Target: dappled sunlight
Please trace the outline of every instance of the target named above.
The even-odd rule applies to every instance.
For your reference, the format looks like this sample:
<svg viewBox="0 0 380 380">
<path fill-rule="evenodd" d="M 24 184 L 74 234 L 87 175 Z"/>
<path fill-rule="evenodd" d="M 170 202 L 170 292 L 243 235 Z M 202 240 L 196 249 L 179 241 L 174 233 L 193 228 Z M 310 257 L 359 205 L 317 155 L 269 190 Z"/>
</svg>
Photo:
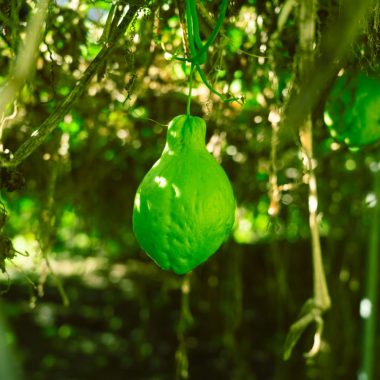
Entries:
<svg viewBox="0 0 380 380">
<path fill-rule="evenodd" d="M 96 272 L 103 270 L 109 267 L 109 261 L 104 257 L 96 257 L 82 258 L 75 260 L 71 258 L 65 259 L 61 259 L 53 252 L 46 256 L 53 271 L 54 275 L 62 277 L 80 276 L 88 286 L 97 287 L 104 283 L 105 279 Z M 28 235 L 18 235 L 13 240 L 15 250 L 19 252 L 12 261 L 15 264 L 8 266 L 8 272 L 10 280 L 17 278 L 23 279 L 25 275 L 34 277 L 39 274 L 42 265 L 45 258 L 36 238 L 32 233 Z M 4 275 L 1 281 L 5 281 L 6 277 Z"/>
<path fill-rule="evenodd" d="M 79 277 L 84 284 L 91 288 L 103 288 L 108 287 L 111 280 L 113 283 L 122 281 L 128 270 L 128 265 L 116 264 L 110 267 L 110 261 L 105 257 L 93 257 L 77 259 L 77 260 L 71 258 L 65 259 L 60 259 L 53 253 L 48 256 L 49 264 L 53 272 L 48 275 L 53 276 L 59 276 L 63 281 L 63 287 L 65 287 L 64 282 L 66 278 Z M 39 251 L 33 249 L 32 244 L 23 247 L 28 248 L 28 255 L 18 255 L 12 261 L 15 265 L 9 265 L 7 270 L 9 277 L 0 274 L 0 283 L 5 284 L 9 279 L 11 287 L 14 280 L 18 279 L 26 284 L 31 279 L 38 278 L 44 259 Z M 18 239 L 17 243 L 20 243 L 20 239 Z M 34 283 L 37 285 L 37 281 Z"/>
<path fill-rule="evenodd" d="M 269 229 L 270 225 L 270 219 L 267 213 L 257 213 L 255 216 L 253 211 L 244 207 L 237 207 L 237 215 L 234 228 L 233 234 L 234 238 L 238 243 L 243 244 L 252 244 L 268 237 L 270 233 Z"/>
</svg>

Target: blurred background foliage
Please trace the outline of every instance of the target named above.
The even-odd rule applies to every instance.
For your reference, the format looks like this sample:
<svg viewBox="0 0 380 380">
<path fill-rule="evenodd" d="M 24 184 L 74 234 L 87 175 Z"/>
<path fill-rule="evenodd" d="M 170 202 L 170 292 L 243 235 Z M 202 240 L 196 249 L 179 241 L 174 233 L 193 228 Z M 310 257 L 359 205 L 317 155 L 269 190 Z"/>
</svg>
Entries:
<svg viewBox="0 0 380 380">
<path fill-rule="evenodd" d="M 174 379 L 178 363 L 188 361 L 189 379 L 281 380 L 286 379 L 356 380 L 361 363 L 363 330 L 359 307 L 364 291 L 372 216 L 376 199 L 374 177 L 379 168 L 378 143 L 354 150 L 332 139 L 323 120 L 323 107 L 336 74 L 313 111 L 314 139 L 319 197 L 319 218 L 325 267 L 333 305 L 327 315 L 320 355 L 307 361 L 301 354 L 311 348 L 314 328 L 307 329 L 289 362 L 282 361 L 283 344 L 289 327 L 312 290 L 312 270 L 307 195 L 297 134 L 283 122 L 287 138 L 278 147 L 276 163 L 271 154 L 273 144 L 270 111 L 285 106 L 292 90 L 297 86 L 295 63 L 298 58 L 298 10 L 295 4 L 280 31 L 277 23 L 281 10 L 292 1 L 230 0 L 224 27 L 210 50 L 204 70 L 211 84 L 223 93 L 246 98 L 244 106 L 219 101 L 196 77 L 192 111 L 208 121 L 207 147 L 228 173 L 237 198 L 237 220 L 230 240 L 207 262 L 195 270 L 190 277 L 189 310 L 182 310 L 182 277 L 161 271 L 139 248 L 132 233 L 131 220 L 134 194 L 140 181 L 161 153 L 165 142 L 166 125 L 174 116 L 185 113 L 189 66 L 172 58 L 184 55 L 180 13 L 183 3 L 179 0 L 144 1 L 131 25 L 82 94 L 46 141 L 17 168 L 17 172 L 2 168 L 2 199 L 7 217 L 2 224 L 0 259 L 7 269 L 0 277 L 2 291 L 0 350 L 12 351 L 14 365 L 2 379 L 57 380 L 117 379 L 156 380 Z M 2 155 L 8 158 L 65 99 L 106 42 L 104 31 L 107 17 L 115 1 L 57 0 L 49 3 L 45 27 L 33 74 L 6 113 L 11 116 L 2 126 Z M 379 73 L 379 4 L 373 1 L 347 56 L 339 67 L 346 72 Z M 26 20 L 36 4 L 30 0 L 0 1 L 0 79 L 4 83 L 25 30 Z M 318 39 L 340 13 L 341 0 L 318 1 Z M 209 36 L 218 11 L 218 1 L 199 1 L 202 36 Z M 271 200 L 270 177 L 275 166 L 278 184 L 284 188 L 278 203 Z M 379 333 L 374 344 L 379 354 Z M 186 378 L 186 373 L 179 373 L 176 378 Z M 380 378 L 379 364 L 374 378 Z"/>
</svg>

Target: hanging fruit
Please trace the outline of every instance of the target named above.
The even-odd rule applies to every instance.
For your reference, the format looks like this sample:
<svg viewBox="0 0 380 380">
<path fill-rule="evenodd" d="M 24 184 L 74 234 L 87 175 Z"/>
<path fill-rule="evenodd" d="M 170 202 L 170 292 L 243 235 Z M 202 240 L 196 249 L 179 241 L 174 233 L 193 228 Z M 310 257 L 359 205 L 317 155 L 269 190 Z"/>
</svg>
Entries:
<svg viewBox="0 0 380 380">
<path fill-rule="evenodd" d="M 353 74 L 351 73 L 346 73 L 338 78 L 327 100 L 324 115 L 324 120 L 333 138 L 352 147 L 358 147 L 370 144 L 380 140 L 380 78 L 371 76 L 364 73 Z"/>
<path fill-rule="evenodd" d="M 202 118 L 188 115 L 181 115 L 176 117 L 170 122 L 167 134 L 166 145 L 161 157 L 145 176 L 136 193 L 133 214 L 133 230 L 140 245 L 153 260 L 162 268 L 166 270 L 171 270 L 178 274 L 186 273 L 205 261 L 218 249 L 228 236 L 234 223 L 235 201 L 231 185 L 225 172 L 207 150 L 205 146 L 206 124 Z"/>
</svg>

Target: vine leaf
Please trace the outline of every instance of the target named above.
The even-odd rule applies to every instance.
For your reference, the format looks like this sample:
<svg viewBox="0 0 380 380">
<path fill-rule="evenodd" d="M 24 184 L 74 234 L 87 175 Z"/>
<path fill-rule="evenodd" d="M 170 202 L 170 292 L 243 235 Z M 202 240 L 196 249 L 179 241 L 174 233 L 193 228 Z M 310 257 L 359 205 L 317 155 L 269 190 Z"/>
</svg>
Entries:
<svg viewBox="0 0 380 380">
<path fill-rule="evenodd" d="M 319 352 L 321 340 L 320 339 L 322 333 L 323 327 L 323 320 L 321 317 L 323 310 L 316 304 L 314 299 L 309 299 L 304 305 L 301 310 L 300 316 L 297 321 L 292 324 L 287 335 L 284 346 L 283 358 L 286 362 L 291 356 L 293 349 L 297 343 L 308 326 L 312 323 L 316 323 L 316 331 L 314 335 L 314 342 L 313 346 L 309 352 L 304 354 L 304 356 L 309 358 L 315 356 Z"/>
</svg>

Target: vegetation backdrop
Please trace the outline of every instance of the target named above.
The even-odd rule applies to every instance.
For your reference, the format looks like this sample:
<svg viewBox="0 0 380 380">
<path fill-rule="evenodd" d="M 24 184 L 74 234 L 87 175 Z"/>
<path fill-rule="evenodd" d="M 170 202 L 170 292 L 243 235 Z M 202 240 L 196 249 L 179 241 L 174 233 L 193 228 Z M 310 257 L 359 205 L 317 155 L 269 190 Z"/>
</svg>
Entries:
<svg viewBox="0 0 380 380">
<path fill-rule="evenodd" d="M 229 175 L 237 202 L 236 221 L 230 238 L 217 253 L 187 276 L 179 276 L 159 269 L 139 247 L 131 229 L 134 194 L 143 177 L 163 151 L 168 122 L 175 116 L 185 113 L 190 65 L 175 58 L 188 56 L 185 0 L 98 1 L 94 0 L 0 0 L 0 151 L 1 155 L 0 260 L 0 379 L 56 380 L 119 379 L 143 380 L 190 379 L 268 380 L 303 379 L 343 380 L 380 378 L 379 347 L 377 262 L 379 222 L 379 144 L 374 141 L 357 148 L 332 137 L 326 124 L 332 125 L 325 107 L 339 77 L 354 78 L 360 73 L 376 79 L 379 75 L 380 7 L 376 0 L 354 2 L 347 0 L 229 0 L 223 26 L 210 48 L 202 69 L 210 85 L 226 97 L 237 97 L 240 101 L 224 102 L 195 75 L 192 94 L 192 113 L 207 120 L 207 148 Z M 219 13 L 219 1 L 204 0 L 196 2 L 202 41 L 211 34 Z M 340 123 L 348 109 L 355 109 L 350 87 L 332 101 L 332 108 L 344 101 L 333 122 Z"/>
</svg>

